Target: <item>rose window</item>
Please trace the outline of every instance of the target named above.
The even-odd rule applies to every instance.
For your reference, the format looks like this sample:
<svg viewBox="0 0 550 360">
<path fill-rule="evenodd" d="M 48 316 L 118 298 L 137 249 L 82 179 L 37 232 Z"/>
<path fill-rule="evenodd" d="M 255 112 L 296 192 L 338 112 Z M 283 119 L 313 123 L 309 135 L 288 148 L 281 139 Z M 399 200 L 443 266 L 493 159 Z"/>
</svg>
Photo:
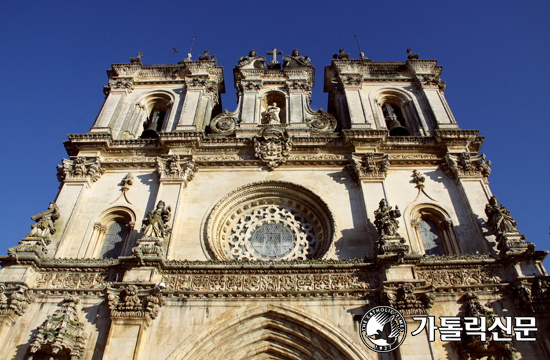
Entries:
<svg viewBox="0 0 550 360">
<path fill-rule="evenodd" d="M 259 254 L 270 257 L 284 256 L 294 248 L 296 243 L 295 239 L 291 232 L 284 226 L 279 224 L 266 224 L 261 226 L 253 232 L 251 242 L 252 246 Z"/>
<path fill-rule="evenodd" d="M 217 259 L 245 261 L 264 260 L 304 260 L 322 257 L 331 245 L 334 235 L 334 222 L 326 204 L 308 190 L 293 184 L 284 182 L 261 182 L 243 187 L 230 194 L 215 205 L 206 223 L 206 243 L 211 254 Z"/>
</svg>

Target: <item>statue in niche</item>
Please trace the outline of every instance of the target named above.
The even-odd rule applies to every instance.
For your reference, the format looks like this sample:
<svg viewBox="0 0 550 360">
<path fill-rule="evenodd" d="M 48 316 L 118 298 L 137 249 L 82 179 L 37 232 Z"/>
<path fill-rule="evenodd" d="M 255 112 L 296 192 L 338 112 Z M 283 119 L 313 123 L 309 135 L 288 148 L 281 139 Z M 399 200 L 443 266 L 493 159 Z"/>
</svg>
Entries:
<svg viewBox="0 0 550 360">
<path fill-rule="evenodd" d="M 517 233 L 517 223 L 511 216 L 509 212 L 505 206 L 499 205 L 496 196 L 492 196 L 490 199 L 488 204 L 486 205 L 485 212 L 488 218 L 488 223 L 492 228 L 493 233 L 496 235 L 507 233 Z"/>
<path fill-rule="evenodd" d="M 381 238 L 386 237 L 395 237 L 399 236 L 397 230 L 399 226 L 397 220 L 401 215 L 400 211 L 397 205 L 394 210 L 388 204 L 386 200 L 382 199 L 379 204 L 379 208 L 374 212 L 375 216 L 375 221 L 374 223 Z"/>
<path fill-rule="evenodd" d="M 156 209 L 146 214 L 146 216 L 143 221 L 142 229 L 143 231 L 144 237 L 148 237 L 163 238 L 171 233 L 171 228 L 167 224 L 171 217 L 171 206 L 166 207 L 164 201 L 159 201 L 157 205 Z"/>
<path fill-rule="evenodd" d="M 280 111 L 280 107 L 277 107 L 277 103 L 273 102 L 272 105 L 268 106 L 265 112 L 264 119 L 264 123 L 270 125 L 275 124 L 279 124 L 281 123 L 279 115 Z"/>
<path fill-rule="evenodd" d="M 57 205 L 53 202 L 50 202 L 49 209 L 30 218 L 37 222 L 31 226 L 32 228 L 31 232 L 26 237 L 33 237 L 48 238 L 56 232 L 55 225 L 55 221 L 60 218 L 59 209 Z"/>
</svg>

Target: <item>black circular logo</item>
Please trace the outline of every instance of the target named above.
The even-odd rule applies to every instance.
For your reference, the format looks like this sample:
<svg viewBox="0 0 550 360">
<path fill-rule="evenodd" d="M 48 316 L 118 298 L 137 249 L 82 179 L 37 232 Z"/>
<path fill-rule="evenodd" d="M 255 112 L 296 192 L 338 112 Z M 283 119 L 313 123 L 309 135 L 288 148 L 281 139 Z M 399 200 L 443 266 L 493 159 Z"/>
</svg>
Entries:
<svg viewBox="0 0 550 360">
<path fill-rule="evenodd" d="M 405 319 L 401 313 L 392 307 L 386 306 L 378 306 L 369 310 L 363 317 L 360 323 L 360 335 L 361 339 L 366 346 L 372 350 L 378 352 L 389 352 L 394 350 L 402 344 L 406 336 L 407 328 Z"/>
</svg>

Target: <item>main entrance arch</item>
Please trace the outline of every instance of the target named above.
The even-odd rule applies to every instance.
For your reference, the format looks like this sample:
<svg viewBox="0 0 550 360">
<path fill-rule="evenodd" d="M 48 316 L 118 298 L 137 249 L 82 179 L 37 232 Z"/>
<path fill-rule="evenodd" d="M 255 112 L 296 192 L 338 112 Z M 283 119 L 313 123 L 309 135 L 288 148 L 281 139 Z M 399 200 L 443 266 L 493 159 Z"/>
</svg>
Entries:
<svg viewBox="0 0 550 360">
<path fill-rule="evenodd" d="M 352 360 L 367 359 L 373 359 L 362 345 L 335 326 L 320 317 L 306 312 L 306 310 L 288 306 L 267 304 L 251 308 L 241 308 L 227 312 L 218 319 L 204 326 L 202 330 L 184 341 L 171 355 L 167 360 L 180 360 L 253 359 L 258 360 L 273 359 L 312 360 L 322 359 L 339 360 L 348 359 Z"/>
</svg>

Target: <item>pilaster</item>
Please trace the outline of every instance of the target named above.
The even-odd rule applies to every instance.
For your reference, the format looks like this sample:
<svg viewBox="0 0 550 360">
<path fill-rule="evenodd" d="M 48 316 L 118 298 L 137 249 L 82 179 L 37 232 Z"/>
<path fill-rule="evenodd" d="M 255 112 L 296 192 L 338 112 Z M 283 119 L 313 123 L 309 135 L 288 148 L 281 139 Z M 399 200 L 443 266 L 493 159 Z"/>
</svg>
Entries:
<svg viewBox="0 0 550 360">
<path fill-rule="evenodd" d="M 107 301 L 110 309 L 111 319 L 111 324 L 103 358 L 106 359 L 129 360 L 140 360 L 148 328 L 152 322 L 159 314 L 164 301 L 159 289 L 152 283 L 126 284 L 118 283 L 108 289 L 108 296 Z"/>
</svg>

